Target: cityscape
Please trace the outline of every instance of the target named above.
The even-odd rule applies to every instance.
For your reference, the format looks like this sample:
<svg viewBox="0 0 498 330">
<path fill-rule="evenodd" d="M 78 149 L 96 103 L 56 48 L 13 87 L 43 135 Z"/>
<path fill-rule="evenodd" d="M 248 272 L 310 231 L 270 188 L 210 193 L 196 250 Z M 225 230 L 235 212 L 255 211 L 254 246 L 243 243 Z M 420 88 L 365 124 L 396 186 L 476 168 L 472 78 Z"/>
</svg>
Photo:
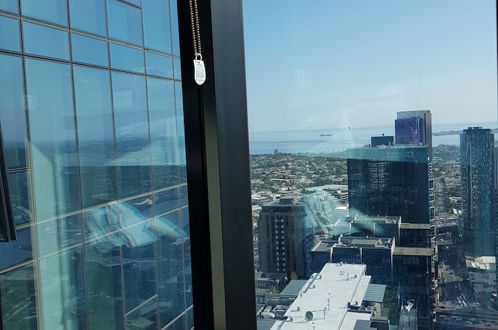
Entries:
<svg viewBox="0 0 498 330">
<path fill-rule="evenodd" d="M 395 135 L 372 135 L 370 144 L 328 154 L 280 153 L 276 148 L 273 153 L 252 155 L 251 166 L 253 237 L 258 329 L 498 329 L 498 304 L 496 284 L 496 241 L 497 161 L 493 129 L 478 127 L 469 127 L 459 132 L 442 132 L 437 134 L 460 134 L 460 145 L 432 145 L 432 115 L 430 110 L 398 112 L 393 124 Z"/>
</svg>

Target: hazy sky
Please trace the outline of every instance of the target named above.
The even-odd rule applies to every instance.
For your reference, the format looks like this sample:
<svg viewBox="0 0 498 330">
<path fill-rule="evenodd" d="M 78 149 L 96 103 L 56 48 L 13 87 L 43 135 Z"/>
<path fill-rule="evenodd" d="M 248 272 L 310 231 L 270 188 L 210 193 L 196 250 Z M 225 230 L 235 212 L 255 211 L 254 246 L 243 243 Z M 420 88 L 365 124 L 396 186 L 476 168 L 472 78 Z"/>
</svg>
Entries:
<svg viewBox="0 0 498 330">
<path fill-rule="evenodd" d="M 481 122 L 496 121 L 497 113 L 496 18 L 495 0 L 244 0 L 244 16 L 249 116 L 249 131 L 296 130 L 391 125 L 397 111 L 416 109 L 432 109 L 434 124 Z"/>
</svg>

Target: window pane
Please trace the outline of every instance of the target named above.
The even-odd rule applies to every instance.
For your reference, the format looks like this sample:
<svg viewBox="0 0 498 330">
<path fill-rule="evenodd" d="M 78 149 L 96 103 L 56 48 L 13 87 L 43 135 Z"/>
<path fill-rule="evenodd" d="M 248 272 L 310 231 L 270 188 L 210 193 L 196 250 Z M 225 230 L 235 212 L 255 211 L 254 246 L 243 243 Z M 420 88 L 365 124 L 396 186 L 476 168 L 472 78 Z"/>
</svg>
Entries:
<svg viewBox="0 0 498 330">
<path fill-rule="evenodd" d="M 110 81 L 110 73 L 106 70 L 96 69 L 74 66 L 75 95 L 78 131 L 80 170 L 82 197 L 82 204 L 84 208 L 111 201 L 116 199 L 116 185 L 115 168 L 112 163 L 114 156 L 114 146 L 113 123 Z"/>
<path fill-rule="evenodd" d="M 19 24 L 19 20 L 11 18 L 4 16 L 0 16 L 0 49 L 19 52 L 20 50 Z"/>
<path fill-rule="evenodd" d="M 178 25 L 177 0 L 170 0 L 171 25 L 172 35 L 172 50 L 173 55 L 180 56 L 179 35 Z"/>
<path fill-rule="evenodd" d="M 23 96 L 24 92 L 23 89 L 22 67 L 21 58 L 14 56 L 0 55 L 0 123 L 1 123 L 7 168 L 19 168 L 26 167 L 26 127 L 25 110 Z"/>
<path fill-rule="evenodd" d="M 179 200 L 179 188 L 174 188 L 170 189 L 156 193 L 154 194 L 155 204 L 155 214 L 158 215 L 176 209 L 178 209 L 180 205 Z"/>
<path fill-rule="evenodd" d="M 0 258 L 0 269 L 8 268 L 15 265 L 32 259 L 32 252 L 31 227 L 27 227 L 27 228 L 16 230 L 16 240 L 5 243 L 2 243 L 2 258 Z"/>
<path fill-rule="evenodd" d="M 127 324 L 126 329 L 133 330 L 139 328 L 147 328 L 154 329 L 158 328 L 157 322 L 158 312 L 158 303 L 157 298 L 155 298 L 145 304 L 127 316 Z"/>
<path fill-rule="evenodd" d="M 178 80 L 181 80 L 181 71 L 180 60 L 176 58 L 174 60 L 174 78 Z"/>
<path fill-rule="evenodd" d="M 16 226 L 17 225 L 26 223 L 31 221 L 32 217 L 29 200 L 30 197 L 27 178 L 29 173 L 22 171 L 8 174 L 8 180 L 10 196 Z"/>
<path fill-rule="evenodd" d="M 118 40 L 138 45 L 143 45 L 142 32 L 142 18 L 140 9 L 115 0 L 108 0 L 107 2 L 108 24 L 109 38 Z"/>
<path fill-rule="evenodd" d="M 154 53 L 146 52 L 146 66 L 147 74 L 159 76 L 167 78 L 173 78 L 173 61 L 171 57 L 160 55 Z"/>
<path fill-rule="evenodd" d="M 69 65 L 30 59 L 26 59 L 26 74 L 31 137 L 31 150 L 32 156 L 36 215 L 39 220 L 78 209 L 80 205 L 78 177 L 78 168 L 76 162 L 76 149 L 71 74 Z"/>
<path fill-rule="evenodd" d="M 2 308 L 3 329 L 37 329 L 37 320 L 36 311 L 34 275 L 33 265 L 29 264 L 5 273 L 0 274 L 0 287 L 1 297 L 0 304 Z"/>
<path fill-rule="evenodd" d="M 82 242 L 81 219 L 81 215 L 78 214 L 44 222 L 38 224 L 38 228 L 39 250 L 40 256 L 45 256 L 59 251 L 66 247 Z"/>
<path fill-rule="evenodd" d="M 2 10 L 14 13 L 18 13 L 18 1 L 16 0 L 0 0 L 0 10 Z"/>
<path fill-rule="evenodd" d="M 68 33 L 64 31 L 27 22 L 23 22 L 24 42 L 24 49 L 26 53 L 69 60 L 69 56 Z"/>
<path fill-rule="evenodd" d="M 143 50 L 139 50 L 134 48 L 118 45 L 119 44 L 110 43 L 110 47 L 111 67 L 118 69 L 140 73 L 145 73 L 144 64 L 144 54 Z"/>
<path fill-rule="evenodd" d="M 144 1 L 142 9 L 144 22 L 144 43 L 146 48 L 153 49 L 168 53 L 171 53 L 171 40 L 170 17 L 168 0 L 148 0 Z"/>
<path fill-rule="evenodd" d="M 136 6 L 139 6 L 140 8 L 141 4 L 141 0 L 121 0 L 127 2 Z"/>
<path fill-rule="evenodd" d="M 42 1 L 36 0 L 21 0 L 22 13 L 23 15 L 58 24 L 66 26 L 67 24 L 67 4 L 66 0 L 46 0 Z"/>
<path fill-rule="evenodd" d="M 103 36 L 107 35 L 105 6 L 105 2 L 101 0 L 70 0 L 69 4 L 70 6 L 70 10 L 71 28 L 81 30 Z"/>
<path fill-rule="evenodd" d="M 177 119 L 175 111 L 174 88 L 173 82 L 165 80 L 148 78 L 147 83 L 149 114 L 151 125 L 152 148 L 154 184 L 154 189 L 159 189 L 174 185 L 178 183 L 178 162 L 180 161 L 177 132 Z"/>
<path fill-rule="evenodd" d="M 72 42 L 72 51 L 73 61 L 97 65 L 106 67 L 109 65 L 108 56 L 107 42 L 105 41 L 76 34 L 71 34 Z"/>
</svg>

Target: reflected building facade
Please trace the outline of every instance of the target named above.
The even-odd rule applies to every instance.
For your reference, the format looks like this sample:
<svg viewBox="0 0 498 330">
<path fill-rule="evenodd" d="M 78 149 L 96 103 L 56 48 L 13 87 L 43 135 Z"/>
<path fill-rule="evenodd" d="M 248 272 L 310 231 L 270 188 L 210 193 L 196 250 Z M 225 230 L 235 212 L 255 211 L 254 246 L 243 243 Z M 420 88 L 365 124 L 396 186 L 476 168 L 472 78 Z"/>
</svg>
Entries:
<svg viewBox="0 0 498 330">
<path fill-rule="evenodd" d="M 188 206 L 186 178 L 177 9 L 175 0 L 118 0 L 52 1 L 6 0 L 0 2 L 0 116 L 3 132 L 8 179 L 18 239 L 0 245 L 0 290 L 1 322 L 4 329 L 189 329 L 193 328 Z"/>
</svg>

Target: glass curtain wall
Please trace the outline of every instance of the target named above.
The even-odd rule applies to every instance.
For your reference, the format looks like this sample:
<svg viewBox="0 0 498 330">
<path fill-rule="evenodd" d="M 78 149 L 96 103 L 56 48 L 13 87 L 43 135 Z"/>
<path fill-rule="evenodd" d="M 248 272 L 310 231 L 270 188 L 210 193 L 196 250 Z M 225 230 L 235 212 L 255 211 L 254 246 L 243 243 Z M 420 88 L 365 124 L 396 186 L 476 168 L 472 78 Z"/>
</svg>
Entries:
<svg viewBox="0 0 498 330">
<path fill-rule="evenodd" d="M 252 216 L 258 329 L 284 330 L 289 329 L 498 329 L 498 295 L 496 263 L 498 254 L 498 189 L 496 0 L 355 0 L 298 0 L 282 1 L 252 0 L 244 2 L 244 16 L 252 196 Z"/>
<path fill-rule="evenodd" d="M 193 329 L 188 209 L 177 9 L 176 0 L 0 0 L 0 115 L 10 193 L 15 220 L 17 240 L 0 243 L 0 327 L 7 330 L 24 329 Z"/>
</svg>

